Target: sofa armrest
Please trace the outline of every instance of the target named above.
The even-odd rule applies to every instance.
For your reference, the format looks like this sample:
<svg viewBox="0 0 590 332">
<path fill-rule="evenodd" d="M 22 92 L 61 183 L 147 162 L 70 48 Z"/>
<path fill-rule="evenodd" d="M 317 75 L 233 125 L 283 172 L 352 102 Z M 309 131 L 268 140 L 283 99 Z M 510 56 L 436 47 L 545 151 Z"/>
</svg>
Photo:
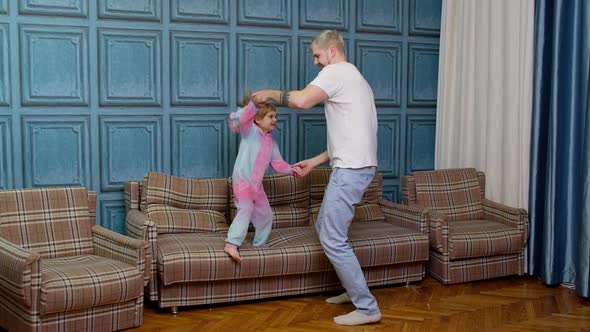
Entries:
<svg viewBox="0 0 590 332">
<path fill-rule="evenodd" d="M 94 249 L 97 256 L 108 258 L 123 262 L 135 267 L 144 275 L 144 283 L 146 286 L 149 279 L 149 274 L 147 270 L 151 263 L 151 253 L 148 241 L 134 239 L 104 228 L 99 226 L 93 226 L 92 228 Z"/>
<path fill-rule="evenodd" d="M 382 199 L 380 199 L 379 204 L 383 212 L 387 222 L 403 228 L 412 229 L 428 235 L 428 210 L 414 205 L 403 205 Z"/>
<path fill-rule="evenodd" d="M 34 302 L 33 297 L 34 292 L 38 292 L 40 285 L 41 259 L 40 255 L 20 247 L 0 237 L 0 293 L 4 293 L 8 297 L 12 298 L 23 304 L 27 307 L 32 307 Z"/>
<path fill-rule="evenodd" d="M 442 213 L 428 209 L 429 227 L 429 236 L 430 246 L 434 248 L 438 251 L 442 253 L 448 252 L 448 246 L 449 226 L 448 217 Z"/>
<path fill-rule="evenodd" d="M 523 233 L 523 245 L 527 242 L 529 230 L 528 212 L 521 208 L 516 208 L 486 199 L 482 199 L 485 219 L 503 223 L 516 228 Z"/>
<path fill-rule="evenodd" d="M 138 210 L 130 210 L 126 215 L 126 234 L 133 238 L 149 241 L 151 264 L 147 266 L 146 272 L 149 276 L 149 296 L 150 300 L 154 301 L 158 299 L 157 278 L 158 278 L 157 261 L 157 256 L 156 252 L 157 248 L 157 227 L 154 222 L 149 219 L 146 215 Z"/>
<path fill-rule="evenodd" d="M 145 240 L 151 243 L 151 238 L 155 239 L 157 235 L 157 226 L 143 213 L 138 210 L 130 210 L 126 215 L 126 222 L 125 227 L 126 235 L 132 238 L 137 239 Z"/>
<path fill-rule="evenodd" d="M 140 210 L 141 190 L 141 181 L 128 181 L 124 183 L 124 190 L 125 200 L 126 212 L 133 210 Z"/>
</svg>

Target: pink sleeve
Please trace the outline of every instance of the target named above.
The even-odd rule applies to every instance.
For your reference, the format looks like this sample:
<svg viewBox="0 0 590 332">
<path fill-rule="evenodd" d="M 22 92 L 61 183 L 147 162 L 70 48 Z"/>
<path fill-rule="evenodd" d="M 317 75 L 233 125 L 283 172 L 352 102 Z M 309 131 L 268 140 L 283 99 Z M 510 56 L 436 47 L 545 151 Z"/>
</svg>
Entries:
<svg viewBox="0 0 590 332">
<path fill-rule="evenodd" d="M 244 108 L 238 109 L 238 111 L 230 113 L 230 127 L 233 131 L 242 133 L 242 135 L 246 135 L 252 127 L 254 121 L 254 117 L 258 110 L 253 102 L 249 102 L 249 104 Z"/>
<path fill-rule="evenodd" d="M 291 165 L 284 161 L 281 155 L 277 145 L 276 142 L 273 142 L 273 148 L 271 157 L 271 161 L 270 163 L 272 168 L 277 172 L 291 175 L 292 173 L 292 169 Z"/>
</svg>

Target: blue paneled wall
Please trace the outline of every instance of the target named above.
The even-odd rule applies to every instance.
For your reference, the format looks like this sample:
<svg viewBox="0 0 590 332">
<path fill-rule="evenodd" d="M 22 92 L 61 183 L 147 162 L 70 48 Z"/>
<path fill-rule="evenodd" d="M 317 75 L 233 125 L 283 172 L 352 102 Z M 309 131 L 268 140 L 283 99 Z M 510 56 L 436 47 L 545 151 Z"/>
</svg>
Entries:
<svg viewBox="0 0 590 332">
<path fill-rule="evenodd" d="M 399 176 L 412 171 L 433 168 L 434 159 L 439 36 L 441 0 L 35 0 L 0 0 L 0 189 L 54 186 L 84 186 L 99 192 L 98 223 L 123 233 L 124 216 L 123 185 L 126 180 L 140 180 L 147 171 L 154 170 L 186 177 L 225 177 L 230 176 L 239 140 L 228 128 L 227 116 L 242 100 L 244 88 L 301 89 L 318 74 L 309 50 L 310 42 L 318 31 L 327 28 L 340 30 L 345 38 L 348 59 L 360 69 L 373 88 L 378 108 L 379 164 L 385 178 L 385 195 L 395 201 L 400 199 Z M 273 134 L 286 160 L 293 162 L 312 156 L 325 150 L 325 120 L 321 105 L 309 111 L 295 111 L 279 108 L 279 125 Z"/>
</svg>

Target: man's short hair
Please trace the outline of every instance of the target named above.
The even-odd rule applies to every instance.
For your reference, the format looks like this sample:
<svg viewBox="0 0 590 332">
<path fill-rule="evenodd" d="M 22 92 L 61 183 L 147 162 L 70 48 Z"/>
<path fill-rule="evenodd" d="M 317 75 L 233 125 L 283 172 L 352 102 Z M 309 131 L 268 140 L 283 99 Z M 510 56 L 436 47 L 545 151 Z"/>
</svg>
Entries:
<svg viewBox="0 0 590 332">
<path fill-rule="evenodd" d="M 321 48 L 325 48 L 329 46 L 335 46 L 340 52 L 344 53 L 344 42 L 342 37 L 337 30 L 324 30 L 317 34 L 313 40 L 311 45 L 315 44 Z"/>
</svg>

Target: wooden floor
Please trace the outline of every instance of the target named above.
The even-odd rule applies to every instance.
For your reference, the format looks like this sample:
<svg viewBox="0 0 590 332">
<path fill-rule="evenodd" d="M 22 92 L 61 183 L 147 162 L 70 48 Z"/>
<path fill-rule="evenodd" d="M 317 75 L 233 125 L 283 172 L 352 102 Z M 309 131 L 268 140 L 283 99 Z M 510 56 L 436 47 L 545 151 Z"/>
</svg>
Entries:
<svg viewBox="0 0 590 332">
<path fill-rule="evenodd" d="M 353 327 L 339 326 L 333 323 L 332 317 L 354 310 L 352 304 L 332 305 L 325 303 L 326 294 L 235 304 L 182 308 L 176 317 L 147 304 L 144 314 L 143 327 L 127 331 L 258 331 L 276 332 L 297 331 L 498 331 L 590 331 L 590 300 L 576 295 L 574 290 L 563 287 L 548 287 L 534 277 L 516 277 L 446 286 L 427 276 L 424 281 L 412 285 L 373 289 L 382 313 L 382 321 L 377 324 Z"/>
</svg>

